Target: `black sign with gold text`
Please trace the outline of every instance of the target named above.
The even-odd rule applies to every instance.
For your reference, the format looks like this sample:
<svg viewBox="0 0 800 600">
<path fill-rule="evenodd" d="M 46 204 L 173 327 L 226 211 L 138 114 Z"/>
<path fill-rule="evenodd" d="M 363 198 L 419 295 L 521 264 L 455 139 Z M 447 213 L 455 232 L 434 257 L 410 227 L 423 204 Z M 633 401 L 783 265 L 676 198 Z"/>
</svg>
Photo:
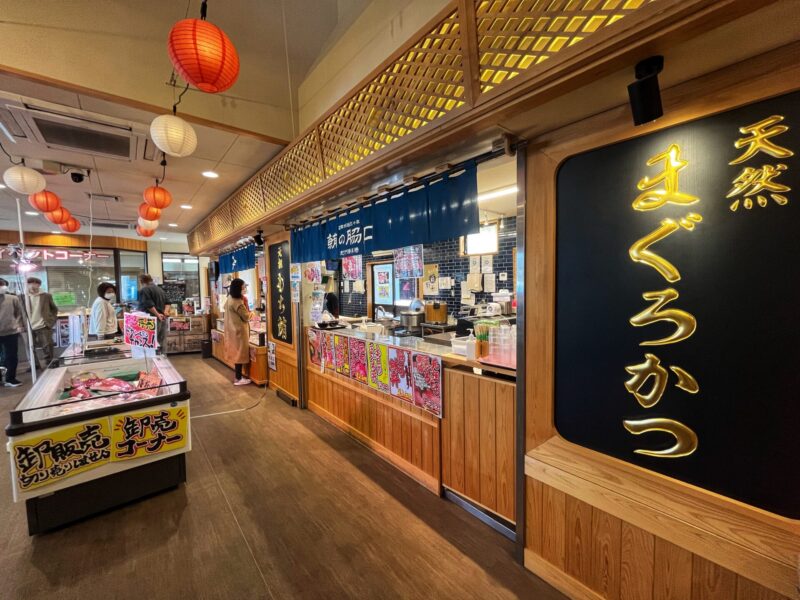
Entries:
<svg viewBox="0 0 800 600">
<path fill-rule="evenodd" d="M 790 518 L 800 519 L 800 477 L 796 474 L 800 452 L 800 320 L 800 92 L 775 98 L 571 157 L 560 168 L 557 179 L 557 289 L 555 419 L 558 432 L 569 441 Z"/>
<path fill-rule="evenodd" d="M 292 343 L 292 310 L 290 286 L 290 245 L 288 241 L 268 246 L 269 264 L 270 310 L 269 314 L 272 338 L 290 344 Z"/>
</svg>

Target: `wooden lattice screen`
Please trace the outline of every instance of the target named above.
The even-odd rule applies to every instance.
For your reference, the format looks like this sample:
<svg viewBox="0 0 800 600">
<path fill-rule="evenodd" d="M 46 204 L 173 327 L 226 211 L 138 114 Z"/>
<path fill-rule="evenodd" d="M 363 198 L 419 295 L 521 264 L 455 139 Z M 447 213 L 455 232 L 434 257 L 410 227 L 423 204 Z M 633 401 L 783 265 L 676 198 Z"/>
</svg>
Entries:
<svg viewBox="0 0 800 600">
<path fill-rule="evenodd" d="M 472 93 L 485 94 L 541 63 L 551 56 L 573 45 L 654 0 L 474 0 L 474 12 L 477 56 L 465 57 L 465 17 L 452 1 L 453 10 L 392 62 L 263 168 L 260 173 L 195 228 L 188 238 L 193 253 L 213 248 L 233 233 L 252 225 L 325 180 L 465 104 L 465 72 L 467 61 L 478 65 L 480 88 Z"/>
<path fill-rule="evenodd" d="M 455 10 L 410 49 L 404 53 L 319 125 L 326 176 L 331 176 L 463 104 L 464 86 L 463 60 L 458 15 Z"/>
<path fill-rule="evenodd" d="M 601 28 L 612 24 L 643 5 L 647 0 L 476 0 L 476 6 L 481 92 L 485 93 L 522 72 L 542 62 L 563 49 L 579 42 Z"/>
</svg>

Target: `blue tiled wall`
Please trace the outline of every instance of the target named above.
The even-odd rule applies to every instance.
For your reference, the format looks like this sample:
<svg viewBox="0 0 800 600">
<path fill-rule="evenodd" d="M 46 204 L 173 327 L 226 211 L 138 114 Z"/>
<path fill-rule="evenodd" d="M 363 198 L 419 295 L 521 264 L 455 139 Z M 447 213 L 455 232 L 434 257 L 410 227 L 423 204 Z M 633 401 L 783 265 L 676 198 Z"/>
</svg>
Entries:
<svg viewBox="0 0 800 600">
<path fill-rule="evenodd" d="M 439 277 L 455 277 L 458 273 L 464 280 L 469 272 L 469 257 L 460 255 L 460 240 L 456 239 L 433 243 L 425 246 L 423 256 L 425 264 L 439 264 Z M 497 275 L 496 286 L 498 290 L 504 288 L 513 291 L 512 286 L 514 255 L 513 251 L 516 246 L 516 219 L 512 217 L 503 219 L 504 228 L 499 230 L 499 253 L 493 256 L 493 271 Z M 344 316 L 366 316 L 367 304 L 367 294 L 345 293 L 340 289 L 340 313 Z M 423 301 L 436 299 L 446 302 L 448 306 L 448 314 L 454 314 L 460 307 L 460 285 L 454 282 L 453 290 L 442 291 L 436 296 L 423 296 Z M 480 292 L 476 294 L 476 302 L 491 301 L 491 294 Z M 390 257 L 374 257 L 367 255 L 363 257 L 365 270 L 367 261 L 386 260 Z M 500 272 L 507 272 L 507 281 L 499 281 Z"/>
</svg>

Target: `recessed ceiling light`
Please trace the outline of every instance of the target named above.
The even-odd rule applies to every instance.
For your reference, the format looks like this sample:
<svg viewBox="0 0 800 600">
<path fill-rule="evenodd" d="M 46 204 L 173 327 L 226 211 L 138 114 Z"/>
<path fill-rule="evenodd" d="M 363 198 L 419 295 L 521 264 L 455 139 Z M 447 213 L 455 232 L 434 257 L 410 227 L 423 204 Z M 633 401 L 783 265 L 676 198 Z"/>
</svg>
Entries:
<svg viewBox="0 0 800 600">
<path fill-rule="evenodd" d="M 165 241 L 168 239 L 165 237 L 160 237 L 159 239 L 163 241 Z"/>
<path fill-rule="evenodd" d="M 29 216 L 39 216 L 39 213 L 34 211 L 25 211 L 25 214 Z"/>
<path fill-rule="evenodd" d="M 62 232 L 58 231 L 51 231 L 50 233 L 56 235 L 58 235 Z"/>
<path fill-rule="evenodd" d="M 193 208 L 191 205 L 185 204 L 180 205 L 181 210 L 182 209 L 189 210 Z"/>
<path fill-rule="evenodd" d="M 210 171 L 206 171 L 202 172 L 202 175 L 207 178 L 218 178 L 219 176 L 216 172 L 212 171 L 208 170 Z"/>
<path fill-rule="evenodd" d="M 174 227 L 172 228 L 178 227 L 178 224 L 176 223 L 169 223 L 168 226 L 170 227 Z"/>
<path fill-rule="evenodd" d="M 3 184 L 0 184 L 0 189 L 6 189 L 7 186 Z"/>
</svg>

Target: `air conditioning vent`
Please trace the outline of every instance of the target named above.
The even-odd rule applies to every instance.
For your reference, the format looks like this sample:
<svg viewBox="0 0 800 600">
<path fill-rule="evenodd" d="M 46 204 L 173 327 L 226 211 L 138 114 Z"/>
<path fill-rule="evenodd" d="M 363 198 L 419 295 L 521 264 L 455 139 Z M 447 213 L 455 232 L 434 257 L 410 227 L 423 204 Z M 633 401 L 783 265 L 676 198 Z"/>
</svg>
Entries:
<svg viewBox="0 0 800 600">
<path fill-rule="evenodd" d="M 134 230 L 136 226 L 136 223 L 128 222 L 120 222 L 95 218 L 93 225 L 95 227 L 111 228 L 115 229 Z M 77 217 L 82 226 L 88 227 L 90 218 L 82 216 L 81 217 Z"/>
<path fill-rule="evenodd" d="M 89 129 L 84 126 L 77 126 L 67 123 L 61 123 L 38 117 L 34 117 L 33 119 L 47 147 L 82 151 L 87 153 L 114 157 L 122 159 L 128 159 L 130 154 L 131 139 L 130 135 L 126 136 Z"/>
</svg>

